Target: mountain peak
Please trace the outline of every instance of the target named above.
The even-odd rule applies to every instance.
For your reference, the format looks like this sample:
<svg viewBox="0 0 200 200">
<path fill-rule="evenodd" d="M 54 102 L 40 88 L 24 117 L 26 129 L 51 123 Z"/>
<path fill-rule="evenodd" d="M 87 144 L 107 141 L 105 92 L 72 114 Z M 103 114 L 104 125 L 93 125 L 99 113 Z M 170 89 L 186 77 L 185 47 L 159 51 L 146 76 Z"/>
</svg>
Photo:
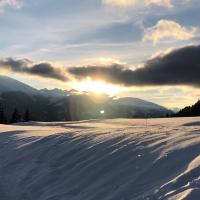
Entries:
<svg viewBox="0 0 200 200">
<path fill-rule="evenodd" d="M 31 93 L 31 95 L 36 94 L 40 93 L 39 92 L 38 90 L 28 85 L 17 80 L 6 76 L 0 75 L 0 93 L 7 92 L 22 92 L 30 95 Z"/>
</svg>

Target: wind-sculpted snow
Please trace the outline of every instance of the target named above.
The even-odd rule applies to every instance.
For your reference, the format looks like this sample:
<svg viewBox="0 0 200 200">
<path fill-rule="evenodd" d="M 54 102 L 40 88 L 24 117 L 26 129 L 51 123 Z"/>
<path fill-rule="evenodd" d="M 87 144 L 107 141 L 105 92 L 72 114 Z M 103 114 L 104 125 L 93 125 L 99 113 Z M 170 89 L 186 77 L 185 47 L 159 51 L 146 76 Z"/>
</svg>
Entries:
<svg viewBox="0 0 200 200">
<path fill-rule="evenodd" d="M 167 199 L 172 200 L 200 200 L 200 118 L 176 118 L 174 119 L 127 120 L 123 119 L 95 121 L 88 121 L 69 123 L 34 123 L 20 124 L 13 126 L 8 126 L 4 125 L 0 126 L 0 200 L 138 200 L 142 199 L 149 200 Z"/>
</svg>

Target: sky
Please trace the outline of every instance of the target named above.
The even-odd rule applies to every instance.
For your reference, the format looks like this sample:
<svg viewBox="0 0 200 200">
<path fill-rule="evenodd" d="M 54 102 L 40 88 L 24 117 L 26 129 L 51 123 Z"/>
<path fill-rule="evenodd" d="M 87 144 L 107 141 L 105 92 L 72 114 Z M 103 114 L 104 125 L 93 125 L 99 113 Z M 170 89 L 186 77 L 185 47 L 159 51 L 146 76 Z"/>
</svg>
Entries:
<svg viewBox="0 0 200 200">
<path fill-rule="evenodd" d="M 130 96 L 140 98 L 154 102 L 170 108 L 180 108 L 195 103 L 200 97 L 200 81 L 198 76 L 200 72 L 200 20 L 200 0 L 194 0 L 71 0 L 44 0 L 40 1 L 30 0 L 0 0 L 0 73 L 14 78 L 37 88 L 53 88 L 87 90 L 100 90 L 116 96 Z"/>
</svg>

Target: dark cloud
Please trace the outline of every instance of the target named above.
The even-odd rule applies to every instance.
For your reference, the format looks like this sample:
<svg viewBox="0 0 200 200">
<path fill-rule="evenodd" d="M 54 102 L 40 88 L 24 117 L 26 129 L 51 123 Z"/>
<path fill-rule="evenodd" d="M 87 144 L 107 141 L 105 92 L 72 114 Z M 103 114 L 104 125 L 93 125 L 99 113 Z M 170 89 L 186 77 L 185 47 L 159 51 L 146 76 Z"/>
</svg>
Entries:
<svg viewBox="0 0 200 200">
<path fill-rule="evenodd" d="M 127 69 L 125 66 L 114 64 L 108 67 L 96 66 L 78 67 L 70 68 L 69 72 L 74 75 L 79 79 L 82 79 L 89 76 L 94 79 L 102 79 L 108 82 L 129 86 L 142 86 L 165 85 L 185 85 L 200 86 L 200 46 L 190 46 L 174 50 L 169 53 L 164 55 L 160 55 L 152 59 L 148 60 L 145 64 L 143 68 L 139 68 L 135 70 Z"/>
<path fill-rule="evenodd" d="M 15 72 L 20 73 L 24 73 L 32 75 L 35 75 L 46 78 L 51 78 L 56 79 L 62 81 L 67 81 L 67 78 L 65 74 L 63 71 L 54 67 L 50 64 L 48 63 L 44 63 L 34 64 L 30 61 L 26 59 L 20 60 L 15 60 L 12 58 L 8 58 L 0 60 L 0 69 L 4 69 Z"/>
</svg>

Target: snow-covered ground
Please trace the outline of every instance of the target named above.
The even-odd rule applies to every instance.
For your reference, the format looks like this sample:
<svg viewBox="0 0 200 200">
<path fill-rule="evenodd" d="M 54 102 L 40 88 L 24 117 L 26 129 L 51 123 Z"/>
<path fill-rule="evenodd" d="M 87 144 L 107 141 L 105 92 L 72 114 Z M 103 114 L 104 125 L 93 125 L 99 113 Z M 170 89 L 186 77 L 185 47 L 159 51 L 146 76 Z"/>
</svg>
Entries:
<svg viewBox="0 0 200 200">
<path fill-rule="evenodd" d="M 146 120 L 127 120 L 123 119 L 66 123 L 34 123 L 20 124 L 13 126 L 0 125 L 0 200 L 137 200 L 141 199 L 152 200 L 162 199 L 179 200 L 185 199 L 194 200 L 200 200 L 200 118 L 177 118 L 173 119 L 149 119 L 146 124 Z"/>
</svg>

